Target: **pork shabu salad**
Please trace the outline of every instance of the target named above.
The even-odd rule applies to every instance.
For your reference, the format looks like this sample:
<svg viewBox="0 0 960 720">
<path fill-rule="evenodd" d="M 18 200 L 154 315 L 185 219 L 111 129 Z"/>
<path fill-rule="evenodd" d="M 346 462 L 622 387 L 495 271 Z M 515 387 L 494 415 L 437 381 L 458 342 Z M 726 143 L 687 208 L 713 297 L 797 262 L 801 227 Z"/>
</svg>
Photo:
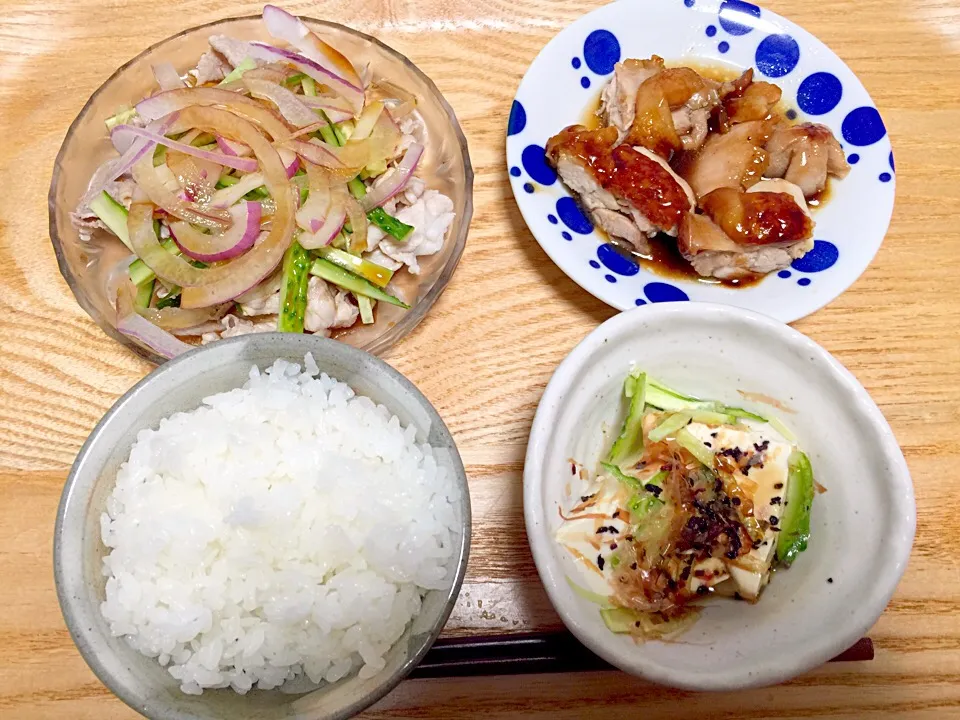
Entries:
<svg viewBox="0 0 960 720">
<path fill-rule="evenodd" d="M 603 620 L 612 631 L 646 639 L 669 637 L 687 629 L 696 619 L 701 601 L 712 595 L 730 596 L 756 603 L 775 568 L 787 568 L 807 546 L 815 485 L 810 462 L 788 429 L 779 420 L 677 393 L 635 370 L 625 380 L 628 411 L 619 434 L 594 475 L 572 463 L 572 472 L 585 483 L 573 492 L 572 506 L 561 512 L 563 520 L 556 537 L 583 569 L 582 577 L 570 581 L 576 591 L 599 604 Z"/>
<path fill-rule="evenodd" d="M 453 200 L 429 186 L 431 178 L 418 173 L 431 139 L 413 93 L 379 77 L 375 63 L 344 55 L 314 34 L 297 18 L 274 6 L 264 7 L 263 20 L 272 42 L 247 41 L 219 34 L 209 37 L 210 50 L 198 58 L 183 58 L 188 71 L 165 63 L 152 66 L 158 84 L 147 98 L 131 97 L 132 106 L 105 120 L 116 154 L 96 171 L 72 218 L 83 240 L 102 230 L 112 233 L 134 253 L 111 277 L 108 293 L 117 300 L 118 329 L 168 357 L 184 350 L 191 338 L 206 341 L 252 332 L 273 330 L 332 334 L 356 324 L 374 324 L 384 303 L 406 309 L 417 298 L 409 283 L 398 283 L 400 273 L 419 275 L 424 257 L 440 252 L 455 217 Z"/>
</svg>

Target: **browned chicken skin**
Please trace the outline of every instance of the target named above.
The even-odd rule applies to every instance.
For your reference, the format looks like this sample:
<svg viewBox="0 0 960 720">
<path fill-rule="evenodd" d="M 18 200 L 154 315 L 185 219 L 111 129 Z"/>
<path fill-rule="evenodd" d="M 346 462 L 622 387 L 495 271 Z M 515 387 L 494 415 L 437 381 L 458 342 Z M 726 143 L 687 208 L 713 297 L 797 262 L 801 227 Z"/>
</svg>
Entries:
<svg viewBox="0 0 960 720">
<path fill-rule="evenodd" d="M 801 188 L 805 197 L 809 198 L 824 190 L 828 174 L 842 179 L 851 171 L 841 146 L 827 126 L 811 123 L 803 123 L 794 126 L 780 125 L 771 135 L 766 144 L 766 149 L 769 155 L 769 165 L 764 174 L 769 177 L 781 177 Z"/>
<path fill-rule="evenodd" d="M 722 102 L 717 107 L 714 122 L 719 132 L 727 132 L 732 125 L 771 118 L 775 107 L 782 97 L 782 89 L 771 83 L 753 81 L 753 69 L 751 68 L 734 80 L 722 84 L 719 93 Z"/>
<path fill-rule="evenodd" d="M 697 197 L 701 198 L 720 187 L 746 189 L 760 180 L 768 167 L 768 155 L 763 147 L 775 129 L 774 121 L 762 120 L 743 123 L 733 126 L 726 134 L 712 133 L 697 153 L 685 154 L 678 162 L 678 172 L 690 185 Z"/>
<path fill-rule="evenodd" d="M 800 208 L 789 194 L 777 192 L 744 192 L 729 188 L 719 188 L 700 199 L 700 208 L 724 233 L 738 244 L 761 245 L 804 240 L 812 236 L 813 223 L 804 209 Z"/>
<path fill-rule="evenodd" d="M 637 244 L 631 234 L 623 229 L 622 221 L 629 216 L 644 235 L 662 232 L 676 234 L 683 216 L 693 208 L 692 194 L 680 178 L 673 173 L 665 163 L 627 144 L 616 145 L 617 131 L 613 126 L 593 131 L 580 126 L 573 126 L 563 130 L 548 141 L 546 149 L 547 157 L 567 184 L 580 194 L 582 204 L 591 211 L 596 221 L 609 232 Z M 610 213 L 627 213 L 618 219 Z"/>
</svg>

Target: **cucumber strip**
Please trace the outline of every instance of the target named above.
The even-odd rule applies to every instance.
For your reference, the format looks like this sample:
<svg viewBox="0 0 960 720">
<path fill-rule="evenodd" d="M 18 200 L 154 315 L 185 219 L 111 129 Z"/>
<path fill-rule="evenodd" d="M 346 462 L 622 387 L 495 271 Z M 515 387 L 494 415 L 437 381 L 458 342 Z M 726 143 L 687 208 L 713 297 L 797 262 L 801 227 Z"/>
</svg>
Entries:
<svg viewBox="0 0 960 720">
<path fill-rule="evenodd" d="M 336 135 L 333 128 L 329 123 L 319 129 L 319 134 L 324 141 L 330 145 L 339 146 Z"/>
<path fill-rule="evenodd" d="M 148 281 L 155 279 L 155 273 L 139 258 L 131 263 L 128 269 L 131 280 L 135 285 L 140 285 Z M 179 256 L 181 252 L 172 239 L 168 239 L 162 243 L 162 247 L 173 254 Z"/>
<path fill-rule="evenodd" d="M 115 201 L 105 190 L 90 202 L 89 207 L 114 235 L 118 237 L 131 252 L 133 251 L 130 241 L 127 223 L 128 211 L 120 204 Z"/>
<path fill-rule="evenodd" d="M 153 161 L 154 167 L 158 167 L 165 164 L 166 158 L 167 149 L 165 145 L 158 145 L 154 153 Z"/>
<path fill-rule="evenodd" d="M 149 308 L 153 296 L 155 281 L 151 279 L 150 281 L 137 286 L 137 290 L 134 302 L 136 308 Z"/>
<path fill-rule="evenodd" d="M 312 77 L 304 75 L 301 79 L 301 86 L 303 90 L 303 94 L 307 96 L 316 96 L 317 94 L 316 82 Z"/>
<path fill-rule="evenodd" d="M 393 276 L 394 272 L 387 268 L 362 258 L 331 246 L 326 246 L 315 250 L 316 254 L 334 264 L 359 276 L 382 288 L 388 284 Z"/>
<path fill-rule="evenodd" d="M 226 85 L 239 80 L 246 71 L 254 69 L 257 67 L 256 62 L 250 58 L 244 58 L 231 72 L 227 74 L 223 80 L 218 84 L 221 86 Z"/>
<path fill-rule="evenodd" d="M 304 320 L 307 303 L 307 293 L 311 261 L 309 253 L 295 239 L 284 254 L 280 310 L 277 329 L 281 332 L 302 333 L 304 329 Z"/>
<path fill-rule="evenodd" d="M 737 417 L 731 414 L 706 410 L 695 409 L 689 412 L 691 419 L 695 422 L 716 426 L 723 425 L 731 425 L 736 423 Z"/>
<path fill-rule="evenodd" d="M 376 301 L 363 295 L 354 294 L 357 301 L 362 324 L 373 324 L 375 320 L 374 319 L 373 308 Z"/>
<path fill-rule="evenodd" d="M 643 486 L 637 478 L 625 474 L 620 467 L 612 463 L 602 462 L 600 464 L 602 468 L 614 478 L 628 487 L 633 490 L 641 490 Z"/>
<path fill-rule="evenodd" d="M 332 124 L 332 127 L 339 146 L 344 146 L 348 138 L 345 134 L 340 124 Z"/>
<path fill-rule="evenodd" d="M 810 516 L 814 493 L 814 480 L 812 468 L 808 458 L 802 451 L 795 449 L 788 458 L 788 478 L 783 511 L 780 520 L 780 532 L 777 539 L 776 561 L 788 568 L 799 554 L 806 549 L 810 535 Z"/>
<path fill-rule="evenodd" d="M 287 77 L 284 81 L 284 85 L 295 85 L 300 83 L 304 77 L 308 77 L 303 73 L 297 73 Z"/>
<path fill-rule="evenodd" d="M 210 133 L 200 132 L 193 140 L 190 144 L 195 147 L 199 148 L 213 144 L 216 145 L 216 137 Z"/>
<path fill-rule="evenodd" d="M 220 189 L 235 185 L 240 181 L 240 178 L 235 176 L 229 175 L 223 175 L 217 182 L 215 188 Z"/>
<path fill-rule="evenodd" d="M 781 421 L 776 416 L 771 416 L 769 420 L 767 420 L 768 424 L 775 430 L 781 434 L 789 443 L 796 444 L 797 439 L 793 432 Z"/>
<path fill-rule="evenodd" d="M 612 609 L 614 606 L 610 601 L 609 597 L 591 591 L 578 585 L 568 577 L 566 577 L 568 583 L 576 594 L 585 599 L 600 606 L 604 609 Z"/>
<path fill-rule="evenodd" d="M 180 297 L 183 289 L 175 285 L 163 298 L 158 299 L 156 305 L 156 309 L 163 309 L 169 307 L 180 307 Z"/>
<path fill-rule="evenodd" d="M 399 241 L 404 241 L 415 228 L 389 215 L 382 208 L 378 207 L 367 212 L 367 217 L 369 221 Z M 348 184 L 349 191 L 359 200 L 366 195 L 366 187 L 358 177 L 351 180 Z"/>
<path fill-rule="evenodd" d="M 615 607 L 601 609 L 600 614 L 607 628 L 613 632 L 618 634 L 622 634 L 634 632 L 640 628 L 640 615 L 634 611 L 625 608 Z"/>
<path fill-rule="evenodd" d="M 659 442 L 672 435 L 689 423 L 692 418 L 690 413 L 682 412 L 678 412 L 669 415 L 664 419 L 652 430 L 648 434 L 648 439 L 652 442 Z"/>
<path fill-rule="evenodd" d="M 734 416 L 736 418 L 741 418 L 748 419 L 760 422 L 769 422 L 766 418 L 741 408 L 722 405 L 718 405 L 718 411 L 724 413 Z"/>
<path fill-rule="evenodd" d="M 118 112 L 113 116 L 109 117 L 105 122 L 108 132 L 118 125 L 126 124 L 138 114 L 134 108 L 128 108 Z"/>
<path fill-rule="evenodd" d="M 632 513 L 631 521 L 636 525 L 640 519 L 653 509 L 658 507 L 664 504 L 657 494 L 650 492 L 647 488 L 652 485 L 659 488 L 663 488 L 663 483 L 669 473 L 661 470 L 649 479 L 639 488 L 638 492 L 631 497 L 627 504 L 627 508 Z"/>
<path fill-rule="evenodd" d="M 713 468 L 715 455 L 713 451 L 703 444 L 704 443 L 684 427 L 676 432 L 676 443 L 688 451 L 700 462 L 711 469 Z"/>
<path fill-rule="evenodd" d="M 643 412 L 645 405 L 646 374 L 634 372 L 630 374 L 625 382 L 625 392 L 629 389 L 630 399 L 627 415 L 623 422 L 620 434 L 612 446 L 609 456 L 609 462 L 619 465 L 631 464 L 639 458 L 643 451 L 644 443 L 642 426 Z"/>
<path fill-rule="evenodd" d="M 310 273 L 351 292 L 406 309 L 411 308 L 407 304 L 368 281 L 343 269 L 323 258 L 317 258 L 310 269 Z"/>
</svg>

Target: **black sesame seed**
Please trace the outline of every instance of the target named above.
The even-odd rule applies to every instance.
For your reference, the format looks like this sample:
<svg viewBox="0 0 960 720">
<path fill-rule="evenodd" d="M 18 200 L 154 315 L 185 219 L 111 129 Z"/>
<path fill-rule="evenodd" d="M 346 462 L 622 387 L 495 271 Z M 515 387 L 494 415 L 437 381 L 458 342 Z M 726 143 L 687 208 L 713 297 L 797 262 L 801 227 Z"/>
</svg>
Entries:
<svg viewBox="0 0 960 720">
<path fill-rule="evenodd" d="M 717 432 L 713 432 L 709 435 L 713 438 L 715 438 L 719 435 L 718 434 Z"/>
<path fill-rule="evenodd" d="M 775 489 L 782 489 L 784 485 L 783 483 L 776 483 L 774 486 Z"/>
<path fill-rule="evenodd" d="M 577 472 L 576 464 L 575 463 L 571 463 L 571 469 L 573 475 L 574 473 L 574 476 Z"/>
<path fill-rule="evenodd" d="M 598 568 L 602 571 L 604 567 L 605 563 L 605 561 L 602 555 L 598 555 L 597 562 Z"/>
<path fill-rule="evenodd" d="M 699 595 L 704 595 L 708 593 L 709 591 L 708 587 L 705 585 L 701 585 L 697 587 L 696 594 Z"/>
<path fill-rule="evenodd" d="M 776 496 L 771 498 L 770 503 L 772 505 L 777 505 L 781 504 L 782 499 L 780 496 Z"/>
<path fill-rule="evenodd" d="M 777 526 L 779 522 L 779 518 L 776 516 L 771 516 L 770 519 L 770 524 L 774 526 Z"/>
<path fill-rule="evenodd" d="M 828 583 L 832 584 L 833 582 L 833 578 L 831 577 L 830 576 L 827 580 Z"/>
<path fill-rule="evenodd" d="M 627 535 L 624 539 L 628 542 L 632 542 L 633 540 L 633 536 L 631 535 Z"/>
<path fill-rule="evenodd" d="M 619 534 L 619 532 L 617 528 L 613 526 L 608 526 L 608 532 L 612 534 Z"/>
<path fill-rule="evenodd" d="M 619 516 L 620 512 L 621 511 L 617 510 L 613 513 L 612 517 L 613 519 L 617 519 Z"/>
<path fill-rule="evenodd" d="M 587 496 L 581 496 L 580 498 L 581 502 L 587 502 L 593 496 L 589 495 L 585 495 Z"/>
<path fill-rule="evenodd" d="M 612 550 L 616 550 L 617 548 L 618 547 L 616 542 L 612 542 L 614 543 L 611 543 L 610 548 Z"/>
<path fill-rule="evenodd" d="M 654 497 L 659 497 L 663 489 L 660 487 L 651 483 L 644 484 L 644 489 L 654 495 Z"/>
<path fill-rule="evenodd" d="M 702 569 L 698 569 L 694 571 L 694 575 L 697 577 L 702 577 L 705 575 L 705 571 Z"/>
<path fill-rule="evenodd" d="M 635 562 L 631 564 L 630 568 L 633 570 L 637 570 L 638 568 L 638 564 Z"/>
<path fill-rule="evenodd" d="M 738 555 L 737 551 L 735 550 L 731 550 L 727 552 L 726 551 L 725 556 L 729 559 L 736 559 Z"/>
<path fill-rule="evenodd" d="M 733 497 L 732 500 L 731 500 L 734 506 L 739 506 L 741 503 L 741 499 L 738 497 Z"/>
<path fill-rule="evenodd" d="M 704 441 L 703 445 L 704 444 L 707 448 L 708 447 L 712 448 L 712 444 L 708 441 Z"/>
<path fill-rule="evenodd" d="M 641 622 L 639 621 L 635 621 L 635 627 L 640 628 L 641 626 Z"/>
</svg>

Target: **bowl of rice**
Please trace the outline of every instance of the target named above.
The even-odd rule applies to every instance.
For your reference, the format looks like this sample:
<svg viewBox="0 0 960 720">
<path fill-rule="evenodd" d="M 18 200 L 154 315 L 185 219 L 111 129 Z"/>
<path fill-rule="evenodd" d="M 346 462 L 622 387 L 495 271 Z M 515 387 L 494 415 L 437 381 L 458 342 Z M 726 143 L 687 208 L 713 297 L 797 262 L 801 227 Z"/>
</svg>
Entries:
<svg viewBox="0 0 960 720">
<path fill-rule="evenodd" d="M 130 706 L 150 719 L 344 718 L 361 711 L 389 692 L 424 656 L 447 620 L 464 578 L 470 540 L 470 503 L 465 472 L 452 437 L 437 412 L 415 386 L 382 360 L 345 344 L 314 336 L 273 333 L 238 337 L 196 349 L 158 368 L 121 397 L 95 428 L 76 459 L 63 492 L 55 528 L 54 571 L 63 616 L 81 654 L 102 682 Z"/>
</svg>

